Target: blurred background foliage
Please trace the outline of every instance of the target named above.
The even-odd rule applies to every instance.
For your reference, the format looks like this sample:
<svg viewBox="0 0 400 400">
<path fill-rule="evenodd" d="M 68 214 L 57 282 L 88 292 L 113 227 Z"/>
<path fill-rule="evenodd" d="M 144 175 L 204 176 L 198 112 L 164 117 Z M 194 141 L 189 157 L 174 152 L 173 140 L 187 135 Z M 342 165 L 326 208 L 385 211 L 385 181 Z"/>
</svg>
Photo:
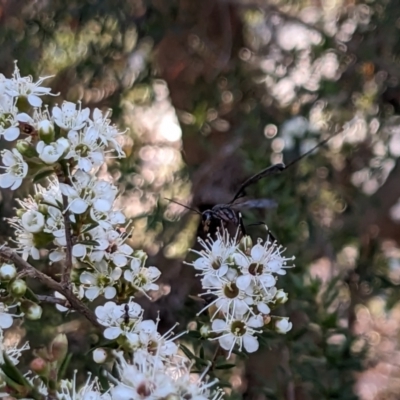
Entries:
<svg viewBox="0 0 400 400">
<path fill-rule="evenodd" d="M 47 82 L 59 96 L 47 99 L 52 105 L 63 100 L 81 101 L 83 106 L 112 110 L 112 120 L 128 133 L 124 145 L 128 158 L 103 167 L 100 175 L 118 181 L 122 196 L 119 204 L 134 221 L 135 230 L 131 241 L 135 248 L 144 248 L 163 273 L 159 292 L 154 294 L 152 304 L 142 299 L 150 316 L 155 317 L 160 308 L 163 330 L 179 320 L 183 330 L 197 305 L 184 300 L 199 290 L 192 269 L 182 263 L 189 247 L 195 247 L 199 216 L 166 200 L 165 196 L 203 210 L 231 199 L 242 180 L 274 162 L 290 162 L 324 138 L 337 133 L 328 144 L 279 175 L 262 181 L 247 191 L 251 198 L 270 198 L 278 203 L 275 209 L 244 211 L 246 224 L 263 221 L 296 260 L 296 267 L 278 283 L 289 293 L 289 303 L 276 311 L 291 317 L 295 328 L 286 336 L 265 335 L 263 350 L 238 362 L 238 368 L 223 377 L 232 385 L 228 392 L 232 399 L 399 399 L 400 373 L 400 167 L 397 161 L 400 151 L 400 3 L 396 0 L 180 0 L 0 0 L 0 72 L 9 76 L 16 59 L 23 75 L 52 76 Z M 82 364 L 79 356 L 98 340 L 94 337 L 82 336 L 82 322 L 72 314 L 64 318 L 50 307 L 44 311 L 44 321 L 17 328 L 7 340 L 15 340 L 26 334 L 34 348 L 46 343 L 58 331 L 67 332 L 73 354 L 71 370 Z M 0 212 L 2 217 L 12 216 L 13 192 L 1 192 Z M 248 228 L 253 237 L 267 234 L 261 226 Z M 0 234 L 5 238 L 12 234 L 5 224 L 0 225 Z M 30 189 L 26 185 L 15 196 L 25 196 Z M 41 267 L 51 274 L 58 273 L 46 264 Z"/>
</svg>

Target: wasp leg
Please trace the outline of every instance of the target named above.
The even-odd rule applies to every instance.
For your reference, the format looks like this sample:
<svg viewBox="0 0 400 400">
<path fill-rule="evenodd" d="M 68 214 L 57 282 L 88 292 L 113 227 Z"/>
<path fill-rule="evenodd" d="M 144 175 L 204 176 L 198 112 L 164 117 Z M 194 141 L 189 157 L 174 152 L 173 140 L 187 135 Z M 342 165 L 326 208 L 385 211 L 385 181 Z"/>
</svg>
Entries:
<svg viewBox="0 0 400 400">
<path fill-rule="evenodd" d="M 266 224 L 265 222 L 261 221 L 260 222 L 247 225 L 248 227 L 253 226 L 264 225 L 267 230 L 268 235 L 270 236 L 273 241 L 274 242 L 278 242 L 278 241 Z"/>
<path fill-rule="evenodd" d="M 242 235 L 242 236 L 246 236 L 246 231 L 245 227 L 241 213 L 238 213 L 239 225 Z"/>
</svg>

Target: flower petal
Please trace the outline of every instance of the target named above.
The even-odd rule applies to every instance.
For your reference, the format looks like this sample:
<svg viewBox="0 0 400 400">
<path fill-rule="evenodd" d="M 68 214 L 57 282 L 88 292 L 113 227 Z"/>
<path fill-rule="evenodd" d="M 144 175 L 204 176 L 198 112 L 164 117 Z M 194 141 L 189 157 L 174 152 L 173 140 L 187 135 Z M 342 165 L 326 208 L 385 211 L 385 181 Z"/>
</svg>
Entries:
<svg viewBox="0 0 400 400">
<path fill-rule="evenodd" d="M 258 350 L 259 346 L 259 344 L 257 338 L 253 336 L 246 334 L 243 338 L 243 344 L 245 349 L 248 353 L 252 353 Z"/>
</svg>

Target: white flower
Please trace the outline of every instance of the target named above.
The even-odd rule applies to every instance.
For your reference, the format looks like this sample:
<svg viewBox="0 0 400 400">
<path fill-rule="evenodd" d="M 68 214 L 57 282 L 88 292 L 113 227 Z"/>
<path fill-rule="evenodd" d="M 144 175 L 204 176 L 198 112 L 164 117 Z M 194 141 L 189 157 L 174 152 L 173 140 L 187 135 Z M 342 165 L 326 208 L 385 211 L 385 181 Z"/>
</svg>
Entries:
<svg viewBox="0 0 400 400">
<path fill-rule="evenodd" d="M 130 399 L 134 400 L 147 399 L 160 400 L 174 394 L 176 392 L 174 381 L 171 377 L 167 375 L 166 370 L 159 367 L 160 364 L 145 360 L 141 362 L 136 362 L 132 365 L 127 363 L 124 359 L 121 352 L 116 354 L 117 363 L 117 367 L 120 378 L 115 387 L 111 388 L 111 395 L 113 400 L 125 400 Z"/>
<path fill-rule="evenodd" d="M 158 331 L 158 326 L 160 319 L 158 318 L 156 323 L 151 320 L 144 320 L 135 325 L 135 331 L 139 336 L 139 348 L 145 351 L 145 353 L 140 353 L 137 348 L 136 351 L 135 360 L 140 360 L 142 356 L 147 359 L 149 355 L 156 357 L 163 362 L 172 361 L 173 358 L 177 359 L 178 347 L 174 342 L 177 338 L 186 333 L 185 331 L 180 335 L 174 337 L 173 330 L 176 326 L 176 324 L 164 334 L 162 336 Z"/>
<path fill-rule="evenodd" d="M 227 273 L 229 266 L 232 262 L 231 257 L 237 249 L 236 238 L 230 238 L 227 231 L 223 229 L 223 233 L 217 232 L 217 237 L 215 241 L 210 237 L 205 241 L 198 237 L 199 244 L 204 248 L 200 252 L 192 249 L 191 251 L 201 256 L 192 263 L 188 263 L 191 265 L 197 270 L 201 271 L 199 275 L 214 275 L 218 277 L 221 277 Z"/>
<path fill-rule="evenodd" d="M 158 290 L 159 286 L 153 283 L 160 277 L 161 273 L 159 269 L 151 266 L 147 268 L 141 265 L 141 261 L 134 257 L 131 261 L 130 266 L 131 270 L 125 270 L 124 275 L 125 280 L 129 282 L 136 288 L 144 293 L 151 290 Z"/>
<path fill-rule="evenodd" d="M 97 298 L 100 294 L 104 294 L 105 299 L 111 299 L 115 297 L 117 293 L 116 289 L 113 286 L 120 277 L 122 273 L 121 269 L 119 268 L 112 269 L 103 259 L 102 261 L 95 263 L 93 267 L 94 269 L 94 273 L 85 271 L 80 275 L 80 281 L 85 287 L 85 296 L 88 300 L 92 301 Z"/>
<path fill-rule="evenodd" d="M 93 359 L 95 363 L 101 364 L 105 362 L 107 358 L 107 351 L 103 348 L 96 348 L 93 352 Z"/>
<path fill-rule="evenodd" d="M 180 375 L 177 379 L 175 383 L 176 396 L 180 399 L 207 400 L 219 400 L 223 398 L 223 391 L 215 387 L 213 391 L 209 389 L 214 386 L 218 382 L 215 380 L 208 382 L 205 378 L 206 371 L 198 379 L 194 380 L 191 376 L 190 372 L 188 371 Z"/>
<path fill-rule="evenodd" d="M 34 237 L 32 233 L 28 232 L 22 227 L 20 218 L 14 217 L 9 220 L 9 224 L 15 229 L 15 234 L 16 238 L 15 242 L 17 245 L 16 251 L 22 254 L 22 259 L 27 260 L 29 256 L 36 260 L 40 260 L 40 253 L 35 244 Z"/>
<path fill-rule="evenodd" d="M 291 261 L 295 259 L 292 257 L 287 258 L 282 256 L 282 254 L 285 250 L 282 246 L 278 246 L 275 241 L 274 244 L 268 240 L 263 244 L 261 239 L 259 239 L 257 244 L 253 246 L 249 257 L 242 253 L 236 254 L 235 257 L 235 262 L 241 267 L 244 274 L 247 273 L 254 276 L 254 279 L 259 281 L 267 287 L 273 286 L 271 274 L 285 275 L 286 273 L 285 268 L 291 268 L 292 265 L 287 266 L 287 261 Z M 271 282 L 271 286 L 267 285 Z"/>
<path fill-rule="evenodd" d="M 68 139 L 70 143 L 70 149 L 66 157 L 67 158 L 74 158 L 78 163 L 78 168 L 86 172 L 90 172 L 94 166 L 95 169 L 100 166 L 105 162 L 103 148 L 98 143 L 98 136 L 93 130 L 87 130 L 83 133 L 79 133 L 72 129 L 68 134 Z"/>
<path fill-rule="evenodd" d="M 214 332 L 220 335 L 217 338 L 222 348 L 229 351 L 228 359 L 237 343 L 239 347 L 239 351 L 242 351 L 243 346 L 248 353 L 251 353 L 257 351 L 259 347 L 258 339 L 253 335 L 259 331 L 252 328 L 261 328 L 264 324 L 261 316 L 253 316 L 253 317 L 241 319 L 233 319 L 229 321 L 225 321 L 220 319 L 215 319 L 212 324 L 213 333 Z"/>
<path fill-rule="evenodd" d="M 44 163 L 48 164 L 52 164 L 58 161 L 63 155 L 69 147 L 69 142 L 65 138 L 61 138 L 54 142 L 48 145 L 42 141 L 38 142 L 36 149 L 39 155 L 39 157 Z"/>
<path fill-rule="evenodd" d="M 118 154 L 118 157 L 124 157 L 125 155 L 121 148 L 121 146 L 116 139 L 122 134 L 115 126 L 110 125 L 110 120 L 108 119 L 109 111 L 103 116 L 102 112 L 96 107 L 93 112 L 93 120 L 88 130 L 93 131 L 99 138 L 104 145 L 111 145 L 115 149 Z"/>
<path fill-rule="evenodd" d="M 85 172 L 78 170 L 71 178 L 71 185 L 60 184 L 61 193 L 68 197 L 69 203 L 69 209 L 75 214 L 83 214 L 91 205 L 94 212 L 103 213 L 108 213 L 111 209 L 117 193 L 117 188 L 108 182 L 100 180 L 93 179 L 90 175 Z"/>
<path fill-rule="evenodd" d="M 278 333 L 285 334 L 291 330 L 292 328 L 292 323 L 290 322 L 288 318 L 284 318 L 280 317 L 275 323 L 275 328 Z"/>
<path fill-rule="evenodd" d="M 237 283 L 242 290 L 246 290 L 252 282 L 256 284 L 261 284 L 263 287 L 268 288 L 275 286 L 276 280 L 272 274 L 266 269 L 263 263 L 255 262 L 251 257 L 247 257 L 237 252 L 234 256 L 235 262 L 241 269 L 242 275 L 238 278 Z"/>
<path fill-rule="evenodd" d="M 20 72 L 16 64 L 12 79 L 7 79 L 5 83 L 5 93 L 12 97 L 26 97 L 30 105 L 34 107 L 41 107 L 42 101 L 39 96 L 50 94 L 50 88 L 42 87 L 41 84 L 47 79 L 51 76 L 40 78 L 35 84 L 31 76 L 23 77 L 20 76 Z"/>
<path fill-rule="evenodd" d="M 37 211 L 33 210 L 29 210 L 22 215 L 21 220 L 22 227 L 28 232 L 32 233 L 36 233 L 41 232 L 44 226 L 45 222 L 43 214 Z"/>
<path fill-rule="evenodd" d="M 49 206 L 47 210 L 48 212 L 48 217 L 46 220 L 44 232 L 51 233 L 54 237 L 63 242 L 65 241 L 65 236 L 64 217 L 62 213 L 57 207 Z"/>
<path fill-rule="evenodd" d="M 232 314 L 232 316 L 242 316 L 248 312 L 253 302 L 250 291 L 245 291 L 239 288 L 236 282 L 237 280 L 237 275 L 232 269 L 227 276 L 220 280 L 215 277 L 205 276 L 202 281 L 203 288 L 207 290 L 206 294 L 212 294 L 216 296 L 215 300 L 205 306 L 200 312 L 200 313 L 215 304 L 216 306 L 216 310 L 210 319 L 214 319 L 217 314 L 221 311 L 226 314 Z"/>
<path fill-rule="evenodd" d="M 111 261 L 118 267 L 125 267 L 128 263 L 128 259 L 133 252 L 133 249 L 128 245 L 124 243 L 127 237 L 124 233 L 120 233 L 115 230 L 110 230 L 105 232 L 100 229 L 96 229 L 97 235 L 93 239 L 98 241 L 99 245 L 94 247 L 94 249 L 90 256 L 91 261 L 99 261 L 104 258 Z"/>
<path fill-rule="evenodd" d="M 109 230 L 118 225 L 124 225 L 126 222 L 126 218 L 124 214 L 120 211 L 99 211 L 92 207 L 90 209 L 90 215 L 92 219 L 96 222 L 105 230 Z M 99 203 L 99 201 L 96 202 Z"/>
<path fill-rule="evenodd" d="M 51 122 L 47 119 L 43 119 L 38 122 L 37 128 L 41 137 L 43 136 L 47 138 L 52 137 L 53 137 L 54 133 L 54 126 L 52 122 Z"/>
<path fill-rule="evenodd" d="M 253 303 L 257 308 L 259 312 L 265 315 L 270 314 L 271 310 L 268 303 L 275 303 L 275 296 L 277 292 L 276 287 L 266 288 L 260 285 L 254 284 L 251 287 Z"/>
<path fill-rule="evenodd" d="M 13 317 L 19 317 L 23 315 L 12 314 L 8 313 L 9 307 L 7 307 L 4 303 L 0 302 L 0 328 L 2 329 L 6 329 L 10 327 L 13 323 Z M 14 307 L 16 306 L 12 306 L 10 307 Z"/>
<path fill-rule="evenodd" d="M 32 373 L 32 371 L 28 371 L 24 376 L 37 391 L 40 394 L 47 398 L 48 394 L 48 390 L 46 386 L 42 380 L 38 375 Z"/>
<path fill-rule="evenodd" d="M 2 264 L 0 268 L 0 279 L 3 280 L 8 281 L 12 279 L 16 276 L 17 272 L 17 271 L 16 267 L 12 264 Z"/>
<path fill-rule="evenodd" d="M 111 396 L 108 392 L 104 393 L 104 394 L 100 392 L 100 387 L 99 383 L 97 379 L 91 380 L 91 374 L 88 378 L 83 387 L 77 390 L 76 385 L 76 372 L 75 372 L 73 381 L 61 380 L 60 385 L 60 389 L 57 393 L 57 399 L 62 400 L 111 400 Z"/>
<path fill-rule="evenodd" d="M 19 113 L 17 108 L 15 105 L 15 101 L 13 98 L 6 95 L 0 95 L 0 135 L 2 135 L 6 141 L 14 141 L 19 137 L 20 133 L 19 122 L 24 122 L 29 124 L 33 124 L 34 122 L 30 116 L 25 113 Z"/>
<path fill-rule="evenodd" d="M 279 289 L 276 293 L 274 299 L 277 304 L 283 304 L 287 302 L 288 298 L 288 294 L 281 289 Z M 0 271 L 1 273 L 1 269 Z"/>
<path fill-rule="evenodd" d="M 19 344 L 14 342 L 12 345 L 7 345 L 5 342 L 3 331 L 4 330 L 0 329 L 0 365 L 4 363 L 4 354 L 6 354 L 11 362 L 15 365 L 19 364 L 19 359 L 21 356 L 23 351 L 28 350 L 30 349 L 29 342 L 25 342 L 23 346 L 19 348 L 16 346 Z"/>
<path fill-rule="evenodd" d="M 48 205 L 52 205 L 57 208 L 62 208 L 63 204 L 62 201 L 62 197 L 59 184 L 57 180 L 51 180 L 49 185 L 45 188 L 39 185 L 35 185 L 35 189 L 38 194 L 43 198 L 43 202 L 47 204 Z"/>
<path fill-rule="evenodd" d="M 28 164 L 24 161 L 22 156 L 16 149 L 12 149 L 12 152 L 8 150 L 3 150 L 1 153 L 2 157 L 2 161 L 5 167 L 0 167 L 6 170 L 6 173 L 0 175 L 0 188 L 11 188 L 11 190 L 15 190 L 21 186 L 22 180 L 26 177 L 28 170 Z"/>
<path fill-rule="evenodd" d="M 60 311 L 61 312 L 65 312 L 69 310 L 69 308 L 67 307 L 65 307 L 59 304 L 56 304 L 56 309 Z M 57 299 L 66 300 L 66 297 L 61 294 L 62 293 L 56 292 L 55 291 L 54 295 Z"/>
<path fill-rule="evenodd" d="M 113 340 L 122 335 L 126 336 L 131 343 L 138 343 L 139 337 L 134 331 L 135 324 L 141 321 L 143 312 L 143 310 L 140 305 L 131 300 L 129 303 L 120 305 L 110 301 L 105 303 L 103 306 L 98 306 L 95 310 L 95 314 L 99 323 L 107 328 L 105 329 L 103 334 L 106 339 Z"/>
<path fill-rule="evenodd" d="M 61 128 L 67 130 L 79 130 L 86 126 L 89 116 L 90 112 L 89 108 L 81 109 L 80 104 L 78 109 L 76 109 L 76 104 L 69 102 L 64 102 L 61 107 L 61 108 L 57 106 L 52 108 L 52 115 L 56 124 Z"/>
</svg>

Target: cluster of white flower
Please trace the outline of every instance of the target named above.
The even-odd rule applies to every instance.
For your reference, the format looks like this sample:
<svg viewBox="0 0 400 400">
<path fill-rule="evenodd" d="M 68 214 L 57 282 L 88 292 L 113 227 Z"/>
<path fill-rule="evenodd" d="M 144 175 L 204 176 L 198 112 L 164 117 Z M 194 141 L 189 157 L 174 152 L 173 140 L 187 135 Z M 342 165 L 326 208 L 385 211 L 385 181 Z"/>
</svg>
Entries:
<svg viewBox="0 0 400 400">
<path fill-rule="evenodd" d="M 11 80 L 0 75 L 0 132 L 6 140 L 13 141 L 23 136 L 12 150 L 3 150 L 4 174 L 0 175 L 0 187 L 18 188 L 26 176 L 54 176 L 46 186 L 35 185 L 35 195 L 19 202 L 20 208 L 10 222 L 15 231 L 16 249 L 26 261 L 30 257 L 39 261 L 44 249 L 50 249 L 49 258 L 51 262 L 65 261 L 67 250 L 66 224 L 68 223 L 72 242 L 73 264 L 79 274 L 75 285 L 79 294 L 83 289 L 85 298 L 91 301 L 102 295 L 109 300 L 117 295 L 117 285 L 124 280 L 124 295 L 128 297 L 138 291 L 145 293 L 159 288 L 154 282 L 160 277 L 160 271 L 155 267 L 145 268 L 146 255 L 140 251 L 134 251 L 126 242 L 130 235 L 126 231 L 129 226 L 123 213 L 113 208 L 118 190 L 109 182 L 96 178 L 95 173 L 110 151 L 115 151 L 118 157 L 124 157 L 119 141 L 120 132 L 100 110 L 95 109 L 91 120 L 89 108 L 82 109 L 72 103 L 64 102 L 61 107 L 55 106 L 50 113 L 47 108 L 41 109 L 42 102 L 39 96 L 50 93 L 50 89 L 41 87 L 42 81 L 33 84 L 31 77 L 21 77 L 17 66 Z M 26 112 L 20 112 L 21 107 Z"/>
<path fill-rule="evenodd" d="M 48 258 L 53 262 L 65 260 L 67 246 L 61 193 L 66 194 L 69 200 L 69 220 L 75 245 L 71 248 L 75 264 L 80 263 L 78 285 L 84 289 L 85 297 L 91 301 L 102 295 L 107 299 L 113 299 L 117 293 L 115 286 L 122 280 L 128 285 L 125 289 L 127 295 L 136 291 L 146 292 L 159 289 L 155 282 L 162 273 L 155 267 L 145 267 L 146 254 L 141 251 L 135 251 L 125 242 L 129 235 L 120 230 L 120 225 L 125 223 L 125 217 L 121 211 L 112 209 L 116 194 L 116 188 L 109 183 L 101 180 L 95 181 L 79 169 L 72 178 L 73 186 L 53 182 L 46 188 L 36 185 L 36 194 L 23 201 L 19 200 L 20 207 L 9 223 L 14 227 L 16 238 L 16 250 L 21 253 L 24 259 L 31 257 L 36 260 L 40 259 L 40 249 L 52 247 Z"/>
<path fill-rule="evenodd" d="M 103 115 L 99 109 L 95 109 L 91 119 L 89 108 L 82 109 L 79 105 L 69 102 L 64 102 L 60 107 L 56 106 L 50 111 L 46 108 L 42 109 L 42 101 L 39 96 L 50 93 L 50 89 L 40 86 L 45 78 L 33 83 L 31 77 L 21 77 L 17 65 L 12 78 L 8 79 L 0 74 L 0 134 L 6 141 L 14 141 L 23 136 L 12 151 L 6 150 L 2 151 L 2 159 L 6 172 L 0 176 L 0 187 L 16 190 L 21 184 L 23 179 L 30 174 L 35 175 L 44 170 L 52 167 L 56 170 L 61 165 L 71 164 L 81 170 L 89 173 L 101 166 L 105 161 L 105 155 L 113 150 L 119 158 L 124 156 L 119 139 L 121 133 L 115 126 L 111 125 L 107 114 Z"/>
<path fill-rule="evenodd" d="M 104 393 L 100 392 L 100 387 L 98 379 L 91 379 L 90 373 L 87 380 L 83 386 L 77 391 L 76 384 L 76 371 L 74 377 L 72 381 L 66 380 L 62 380 L 60 383 L 60 389 L 57 393 L 57 399 L 62 400 L 113 400 L 108 392 Z"/>
<path fill-rule="evenodd" d="M 89 379 L 81 390 L 76 390 L 76 380 L 59 382 L 57 397 L 64 400 L 85 400 L 166 399 L 221 400 L 223 391 L 215 388 L 216 380 L 209 382 L 205 371 L 200 378 L 192 380 L 192 362 L 180 353 L 172 329 L 162 335 L 158 331 L 159 321 L 144 320 L 142 307 L 132 300 L 134 295 L 158 289 L 157 281 L 161 273 L 157 267 L 146 267 L 147 254 L 140 250 L 134 250 L 129 244 L 131 228 L 123 212 L 115 207 L 118 190 L 112 183 L 97 178 L 98 169 L 112 153 L 119 158 L 124 157 L 120 139 L 121 133 L 99 109 L 92 111 L 70 102 L 52 108 L 42 107 L 41 95 L 51 94 L 49 89 L 41 86 L 44 78 L 34 83 L 31 77 L 21 77 L 17 66 L 10 80 L 0 74 L 0 137 L 10 142 L 17 141 L 13 149 L 1 151 L 4 174 L 0 174 L 0 188 L 19 189 L 25 178 L 48 179 L 44 186 L 36 185 L 34 195 L 19 201 L 19 208 L 9 222 L 15 231 L 15 250 L 26 260 L 47 257 L 53 263 L 64 262 L 62 279 L 49 286 L 62 285 L 61 294 L 56 292 L 52 301 L 60 311 L 67 311 L 74 295 L 81 301 L 92 301 L 101 296 L 106 299 L 130 299 L 125 305 L 110 301 L 95 308 L 96 321 L 105 328 L 103 334 L 119 350 L 113 353 L 120 378 L 109 376 L 111 387 L 105 394 L 100 390 L 98 379 Z M 203 250 L 196 252 L 200 257 L 191 264 L 199 273 L 205 294 L 216 298 L 200 312 L 208 310 L 212 324 L 208 337 L 219 341 L 221 347 L 231 353 L 236 345 L 252 353 L 259 348 L 257 335 L 269 321 L 271 306 L 285 303 L 287 294 L 276 288 L 277 276 L 285 274 L 289 258 L 282 257 L 283 248 L 268 240 L 264 243 L 260 240 L 253 246 L 248 236 L 239 242 L 223 231 L 217 234 L 217 239 L 199 240 Z M 27 291 L 24 271 L 20 275 L 12 264 L 2 264 L 0 268 L 0 290 L 6 303 L 0 303 L 0 328 L 10 328 L 14 317 L 41 318 L 41 306 L 32 300 L 34 294 Z M 47 374 L 57 377 L 57 368 L 68 352 L 67 336 L 60 334 L 52 343 L 50 356 L 37 357 L 31 364 L 32 372 L 38 374 L 28 381 L 41 393 L 46 393 Z M 0 365 L 6 353 L 15 364 L 20 353 L 15 347 L 5 353 L 0 329 Z M 110 360 L 110 354 L 104 347 L 93 351 L 93 359 L 100 364 Z M 292 328 L 287 318 L 275 318 L 275 329 L 284 334 Z M 22 314 L 11 314 L 8 309 L 17 305 Z M 71 301 L 59 304 L 64 295 Z"/>
<path fill-rule="evenodd" d="M 202 251 L 191 250 L 200 256 L 191 265 L 200 272 L 202 287 L 206 291 L 199 296 L 208 296 L 213 295 L 214 299 L 203 308 L 199 314 L 208 309 L 212 323 L 211 332 L 216 334 L 222 348 L 229 351 L 229 356 L 236 344 L 241 351 L 243 346 L 247 352 L 254 352 L 258 349 L 259 345 L 256 335 L 270 319 L 264 317 L 270 315 L 272 305 L 282 304 L 287 301 L 287 294 L 276 288 L 277 276 L 286 274 L 286 269 L 294 266 L 286 264 L 295 258 L 287 258 L 282 255 L 284 249 L 268 238 L 264 244 L 261 239 L 253 246 L 250 237 L 246 236 L 238 244 L 237 237 L 230 237 L 227 231 L 218 232 L 215 241 L 210 236 L 206 241 L 199 239 Z M 291 329 L 292 325 L 286 318 L 278 318 L 274 328 L 281 333 L 285 333 Z"/>
<path fill-rule="evenodd" d="M 134 357 L 132 362 L 128 363 L 120 352 L 116 354 L 119 376 L 120 380 L 114 379 L 114 387 L 110 391 L 113 400 L 138 399 L 150 399 L 159 400 L 169 398 L 201 400 L 220 400 L 223 396 L 223 392 L 219 389 L 214 387 L 217 381 L 207 382 L 206 373 L 196 379 L 190 374 L 190 365 L 182 363 L 179 370 L 166 369 L 164 365 L 157 360 L 157 356 L 153 358 Z"/>
<path fill-rule="evenodd" d="M 191 363 L 187 358 L 178 353 L 178 346 L 173 342 L 182 335 L 173 336 L 173 327 L 162 336 L 158 331 L 159 318 L 156 323 L 151 320 L 144 320 L 142 307 L 131 299 L 128 303 L 118 305 L 113 302 L 108 302 L 96 308 L 96 315 L 100 324 L 106 327 L 104 337 L 111 340 L 117 340 L 121 348 L 130 349 L 133 353 L 133 358 L 131 362 L 127 362 L 122 352 L 115 352 L 114 356 L 118 361 L 119 380 L 110 376 L 110 380 L 115 384 L 110 391 L 111 399 L 116 400 L 143 398 L 152 399 L 179 398 L 187 398 L 201 400 L 218 400 L 222 398 L 222 391 L 218 389 L 211 390 L 215 385 L 217 381 L 207 382 L 205 375 L 193 380 L 191 373 Z M 107 360 L 108 356 L 106 349 L 99 348 L 94 351 L 93 357 L 96 362 L 102 363 Z"/>
<path fill-rule="evenodd" d="M 144 320 L 142 307 L 131 299 L 128 303 L 124 304 L 118 305 L 111 301 L 107 302 L 102 306 L 98 306 L 95 311 L 99 323 L 106 327 L 103 334 L 106 339 L 113 340 L 120 339 L 119 342 L 124 344 L 130 349 L 134 351 L 137 359 L 140 357 L 146 358 L 156 356 L 164 363 L 171 363 L 182 358 L 178 354 L 178 347 L 174 342 L 180 335 L 173 337 L 173 328 L 163 335 L 158 332 L 158 319 L 156 324 L 153 320 Z M 125 338 L 124 342 L 121 338 Z"/>
</svg>

